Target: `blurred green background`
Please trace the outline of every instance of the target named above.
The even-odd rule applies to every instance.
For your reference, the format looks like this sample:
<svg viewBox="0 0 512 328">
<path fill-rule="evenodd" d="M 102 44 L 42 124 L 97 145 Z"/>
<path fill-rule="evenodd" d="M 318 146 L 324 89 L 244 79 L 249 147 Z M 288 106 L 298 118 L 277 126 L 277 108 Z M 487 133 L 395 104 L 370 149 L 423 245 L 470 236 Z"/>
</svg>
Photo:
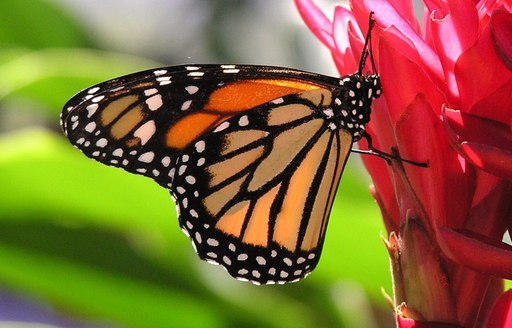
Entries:
<svg viewBox="0 0 512 328">
<path fill-rule="evenodd" d="M 204 263 L 197 258 L 188 240 L 178 227 L 174 206 L 167 191 L 148 179 L 91 161 L 70 145 L 59 130 L 59 114 L 64 102 L 80 89 L 113 77 L 152 67 L 185 63 L 240 63 L 282 65 L 336 75 L 328 53 L 303 25 L 291 1 L 251 0 L 242 1 L 164 0 L 131 1 L 121 0 L 1 0 L 0 9 L 0 327 L 69 327 L 393 327 L 393 319 L 380 287 L 391 293 L 388 260 L 380 235 L 383 229 L 378 208 L 368 191 L 369 181 L 356 155 L 352 157 L 345 173 L 332 213 L 322 258 L 315 272 L 302 282 L 281 286 L 255 286 L 232 279 L 221 268 Z M 323 1 L 328 11 L 332 11 L 333 2 Z"/>
</svg>

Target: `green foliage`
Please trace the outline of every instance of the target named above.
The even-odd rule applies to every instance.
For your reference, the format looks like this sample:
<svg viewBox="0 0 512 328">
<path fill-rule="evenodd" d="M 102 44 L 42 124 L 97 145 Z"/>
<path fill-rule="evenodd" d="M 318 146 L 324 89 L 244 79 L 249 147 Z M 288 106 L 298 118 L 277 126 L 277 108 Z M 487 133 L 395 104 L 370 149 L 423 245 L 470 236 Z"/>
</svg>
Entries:
<svg viewBox="0 0 512 328">
<path fill-rule="evenodd" d="M 221 269 L 200 261 L 178 226 L 174 207 L 167 191 L 148 179 L 95 163 L 73 148 L 59 132 L 59 113 L 66 100 L 82 88 L 112 77 L 157 65 L 149 60 L 93 49 L 85 31 L 56 7 L 44 1 L 8 1 L 0 1 L 0 119 L 18 117 L 20 112 L 39 118 L 40 122 L 19 123 L 20 129 L 0 122 L 0 210 L 0 287 L 45 301 L 60 312 L 82 320 L 109 323 L 119 327 L 296 327 L 334 326 L 367 327 L 369 317 L 386 310 L 380 287 L 391 291 L 387 256 L 379 236 L 383 229 L 378 209 L 367 190 L 368 182 L 362 178 L 357 166 L 352 165 L 346 170 L 331 217 L 323 256 L 316 271 L 302 282 L 285 286 L 255 286 L 233 280 Z"/>
<path fill-rule="evenodd" d="M 46 1 L 29 0 L 25 1 L 13 0 L 2 0 L 0 10 L 0 48 L 22 48 L 39 49 L 51 47 L 81 47 L 89 45 L 88 39 L 85 32 L 69 17 L 63 14 L 60 9 L 52 5 Z"/>
</svg>

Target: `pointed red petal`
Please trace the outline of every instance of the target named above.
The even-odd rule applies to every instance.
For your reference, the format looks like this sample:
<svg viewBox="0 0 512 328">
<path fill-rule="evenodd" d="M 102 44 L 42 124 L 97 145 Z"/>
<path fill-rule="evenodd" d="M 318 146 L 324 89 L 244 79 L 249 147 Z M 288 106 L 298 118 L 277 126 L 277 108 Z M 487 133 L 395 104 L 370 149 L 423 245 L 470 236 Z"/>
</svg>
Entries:
<svg viewBox="0 0 512 328">
<path fill-rule="evenodd" d="M 456 61 L 460 55 L 475 43 L 478 37 L 478 13 L 473 0 L 461 0 L 457 1 L 448 1 L 445 3 L 449 6 L 447 14 L 438 18 L 433 18 L 430 24 L 430 30 L 432 34 L 432 41 L 443 66 L 446 78 L 447 86 L 447 91 L 450 100 L 449 102 L 452 106 L 457 107 L 459 94 L 454 73 L 454 66 Z M 439 13 L 437 11 L 431 14 Z"/>
<path fill-rule="evenodd" d="M 512 80 L 512 71 L 506 66 L 496 50 L 495 43 L 492 37 L 489 24 L 482 32 L 476 44 L 463 53 L 456 62 L 455 67 L 455 73 L 461 100 L 460 109 L 467 111 L 477 102 L 493 93 L 505 84 Z"/>
<path fill-rule="evenodd" d="M 330 49 L 335 49 L 335 45 L 332 36 L 332 23 L 318 7 L 310 0 L 295 0 L 295 3 L 302 18 L 306 24 L 319 40 Z"/>
<path fill-rule="evenodd" d="M 461 145 L 461 146 L 466 158 L 470 160 L 475 165 L 481 169 L 494 175 L 512 181 L 512 151 L 510 151 L 486 145 L 476 143 L 466 142 Z"/>
<path fill-rule="evenodd" d="M 464 224 L 470 207 L 474 185 L 474 169 L 466 167 L 464 162 L 448 143 L 440 117 L 434 113 L 426 97 L 420 94 L 406 109 L 398 121 L 396 127 L 396 134 L 402 157 L 419 161 L 429 161 L 429 168 L 419 168 L 408 165 L 404 166 L 414 190 L 420 197 L 429 217 L 433 219 L 438 224 L 442 225 L 459 226 Z"/>
<path fill-rule="evenodd" d="M 506 279 L 512 279 L 512 246 L 491 239 L 485 236 L 476 234 L 468 231 L 458 231 L 444 227 L 440 227 L 438 231 L 438 240 L 444 254 L 454 261 L 460 264 L 479 272 L 497 276 Z"/>
<path fill-rule="evenodd" d="M 494 175 L 508 180 L 512 180 L 512 133 L 510 127 L 502 123 L 448 108 L 444 110 L 443 115 L 445 129 L 452 145 L 463 157 L 479 168 Z"/>
<path fill-rule="evenodd" d="M 397 36 L 391 34 L 386 38 L 381 38 L 379 44 L 379 66 L 385 98 L 388 106 L 392 122 L 396 122 L 401 114 L 414 100 L 418 94 L 423 94 L 426 98 L 435 112 L 441 114 L 442 104 L 446 101 L 443 92 L 437 88 L 439 84 L 431 79 L 431 75 L 427 75 L 419 62 L 418 53 L 411 52 L 410 46 Z M 414 54 L 413 59 L 405 56 Z"/>
</svg>

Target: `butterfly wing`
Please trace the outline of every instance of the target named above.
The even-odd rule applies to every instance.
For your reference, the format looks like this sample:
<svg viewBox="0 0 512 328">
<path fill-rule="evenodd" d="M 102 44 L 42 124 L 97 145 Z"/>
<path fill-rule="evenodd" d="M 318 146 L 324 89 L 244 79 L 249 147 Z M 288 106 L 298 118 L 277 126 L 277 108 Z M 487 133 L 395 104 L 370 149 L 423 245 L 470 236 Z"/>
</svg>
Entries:
<svg viewBox="0 0 512 328">
<path fill-rule="evenodd" d="M 90 157 L 108 165 L 120 167 L 130 172 L 145 175 L 171 190 L 177 204 L 181 227 L 190 237 L 200 257 L 224 266 L 232 276 L 258 283 L 286 282 L 301 279 L 314 268 L 319 258 L 328 217 L 338 182 L 352 143 L 352 134 L 344 129 L 333 129 L 321 110 L 332 101 L 331 89 L 339 80 L 310 73 L 281 68 L 260 66 L 180 66 L 137 73 L 106 82 L 82 91 L 66 104 L 61 117 L 63 130 L 74 145 Z"/>
<path fill-rule="evenodd" d="M 168 175 L 173 163 L 181 151 L 201 135 L 235 114 L 249 110 L 256 106 L 290 93 L 319 88 L 320 82 L 330 86 L 336 83 L 335 79 L 311 73 L 275 67 L 234 65 L 208 65 L 198 66 L 184 65 L 150 70 L 129 75 L 99 84 L 84 90 L 75 96 L 65 105 L 61 115 L 61 122 L 64 132 L 73 144 L 88 156 L 105 164 L 120 167 L 130 172 L 149 176 L 165 187 L 171 187 Z"/>
<path fill-rule="evenodd" d="M 313 270 L 319 260 L 330 210 L 341 174 L 352 145 L 352 135 L 345 130 L 331 130 L 326 120 L 317 112 L 326 90 L 315 90 L 287 96 L 254 109 L 234 116 L 203 136 L 181 154 L 176 163 L 172 192 L 177 205 L 181 227 L 190 237 L 199 256 L 207 261 L 224 266 L 231 275 L 242 280 L 249 280 L 258 284 L 281 283 L 299 280 Z"/>
</svg>

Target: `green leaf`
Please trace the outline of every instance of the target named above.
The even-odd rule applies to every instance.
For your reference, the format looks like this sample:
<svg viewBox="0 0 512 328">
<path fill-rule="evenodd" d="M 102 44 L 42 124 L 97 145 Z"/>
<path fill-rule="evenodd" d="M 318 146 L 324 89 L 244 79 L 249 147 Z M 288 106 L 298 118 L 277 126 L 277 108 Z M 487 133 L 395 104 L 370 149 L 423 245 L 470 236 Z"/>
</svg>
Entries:
<svg viewBox="0 0 512 328">
<path fill-rule="evenodd" d="M 42 49 L 44 50 L 26 52 L 13 50 L 4 56 L 4 60 L 0 60 L 0 101 L 15 98 L 26 98 L 39 103 L 39 107 L 49 110 L 48 115 L 52 116 L 58 123 L 58 116 L 65 102 L 80 90 L 96 83 L 138 70 L 158 66 L 158 63 L 137 57 L 93 50 L 77 49 Z"/>
<path fill-rule="evenodd" d="M 52 5 L 49 1 L 31 0 L 2 0 L 0 3 L 0 49 L 11 47 L 19 47 L 36 49 L 50 47 L 83 47 L 89 45 L 90 41 L 81 27 L 58 7 Z"/>
<path fill-rule="evenodd" d="M 3 282 L 26 291 L 36 292 L 47 295 L 51 298 L 56 306 L 70 310 L 77 314 L 120 323 L 129 327 L 169 327 L 170 324 L 179 327 L 224 327 L 225 325 L 211 303 L 203 302 L 169 286 L 163 287 L 147 282 L 138 281 L 120 274 L 113 274 L 97 268 L 70 262 L 60 258 L 35 252 L 29 252 L 0 244 L 0 259 L 3 264 L 0 268 L 0 278 Z"/>
</svg>

